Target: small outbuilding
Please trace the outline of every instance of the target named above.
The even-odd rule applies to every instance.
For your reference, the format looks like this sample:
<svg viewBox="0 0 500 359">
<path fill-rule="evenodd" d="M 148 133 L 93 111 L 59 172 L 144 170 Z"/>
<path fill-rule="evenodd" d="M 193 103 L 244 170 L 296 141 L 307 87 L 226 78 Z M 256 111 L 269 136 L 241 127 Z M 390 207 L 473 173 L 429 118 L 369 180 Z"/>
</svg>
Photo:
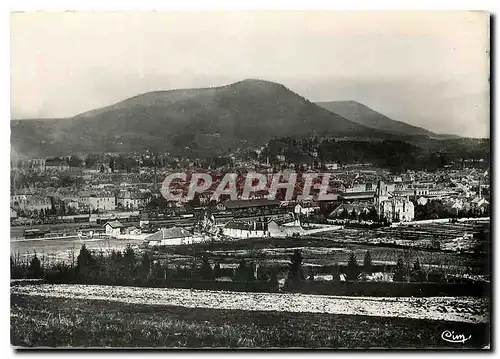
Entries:
<svg viewBox="0 0 500 359">
<path fill-rule="evenodd" d="M 112 222 L 107 222 L 104 224 L 105 234 L 108 236 L 117 238 L 116 237 L 121 234 L 124 227 L 124 226 L 121 222 L 117 221 L 110 221 Z"/>
</svg>

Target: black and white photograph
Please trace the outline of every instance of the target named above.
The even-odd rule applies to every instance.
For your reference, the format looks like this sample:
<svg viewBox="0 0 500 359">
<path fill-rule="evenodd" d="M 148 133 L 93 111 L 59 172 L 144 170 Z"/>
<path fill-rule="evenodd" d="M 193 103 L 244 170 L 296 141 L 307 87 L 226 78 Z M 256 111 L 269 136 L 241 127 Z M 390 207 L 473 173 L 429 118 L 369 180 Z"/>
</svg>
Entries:
<svg viewBox="0 0 500 359">
<path fill-rule="evenodd" d="M 491 350 L 492 294 L 490 92 L 490 50 L 492 15 L 486 11 L 199 10 L 195 11 L 22 11 L 10 13 L 10 200 L 10 341 L 12 349 L 350 349 L 404 349 Z"/>
</svg>

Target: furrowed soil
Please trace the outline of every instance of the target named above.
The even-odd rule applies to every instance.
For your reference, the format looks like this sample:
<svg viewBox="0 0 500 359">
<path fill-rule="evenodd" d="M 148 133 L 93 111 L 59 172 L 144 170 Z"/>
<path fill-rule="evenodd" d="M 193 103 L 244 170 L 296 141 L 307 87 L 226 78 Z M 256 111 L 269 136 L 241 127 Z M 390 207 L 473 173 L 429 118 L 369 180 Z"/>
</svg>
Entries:
<svg viewBox="0 0 500 359">
<path fill-rule="evenodd" d="M 247 348 L 295 347 L 316 348 L 444 348 L 448 349 L 471 348 L 482 348 L 489 343 L 489 324 L 382 317 L 317 313 L 298 313 L 271 311 L 230 310 L 207 308 L 188 308 L 177 306 L 134 304 L 114 301 L 60 298 L 11 294 L 11 342 L 13 346 L 26 347 L 178 347 L 200 348 L 204 347 Z M 440 337 L 445 330 L 472 336 L 469 341 L 456 344 L 446 342 Z"/>
</svg>

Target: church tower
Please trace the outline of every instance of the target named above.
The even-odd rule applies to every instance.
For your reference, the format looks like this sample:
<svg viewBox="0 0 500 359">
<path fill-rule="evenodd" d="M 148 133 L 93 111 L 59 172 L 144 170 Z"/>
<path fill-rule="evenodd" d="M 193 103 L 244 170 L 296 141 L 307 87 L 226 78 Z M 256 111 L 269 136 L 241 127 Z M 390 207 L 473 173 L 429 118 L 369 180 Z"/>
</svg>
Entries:
<svg viewBox="0 0 500 359">
<path fill-rule="evenodd" d="M 384 181 L 379 181 L 375 192 L 374 201 L 374 205 L 376 210 L 379 215 L 383 215 L 382 210 L 382 206 L 384 201 L 388 200 L 389 198 L 387 190 L 387 186 L 385 185 Z"/>
</svg>

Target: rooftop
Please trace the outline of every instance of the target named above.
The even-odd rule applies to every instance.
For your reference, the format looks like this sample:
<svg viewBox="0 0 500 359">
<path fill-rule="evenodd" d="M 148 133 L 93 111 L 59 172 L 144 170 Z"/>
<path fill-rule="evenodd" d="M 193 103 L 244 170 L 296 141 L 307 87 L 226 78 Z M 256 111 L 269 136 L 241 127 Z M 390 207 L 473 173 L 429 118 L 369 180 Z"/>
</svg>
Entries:
<svg viewBox="0 0 500 359">
<path fill-rule="evenodd" d="M 174 227 L 170 228 L 163 228 L 161 229 L 157 232 L 145 238 L 146 241 L 162 241 L 160 240 L 179 238 L 190 237 L 192 234 L 188 231 L 183 228 L 177 227 Z"/>
<path fill-rule="evenodd" d="M 229 209 L 250 208 L 254 207 L 275 206 L 279 206 L 281 202 L 279 200 L 257 199 L 253 199 L 249 200 L 229 200 L 223 203 L 225 207 Z"/>
<path fill-rule="evenodd" d="M 125 226 L 120 222 L 118 221 L 109 221 L 111 222 L 107 222 L 104 224 L 104 228 L 106 225 L 110 225 L 113 228 L 121 228 Z"/>
</svg>

